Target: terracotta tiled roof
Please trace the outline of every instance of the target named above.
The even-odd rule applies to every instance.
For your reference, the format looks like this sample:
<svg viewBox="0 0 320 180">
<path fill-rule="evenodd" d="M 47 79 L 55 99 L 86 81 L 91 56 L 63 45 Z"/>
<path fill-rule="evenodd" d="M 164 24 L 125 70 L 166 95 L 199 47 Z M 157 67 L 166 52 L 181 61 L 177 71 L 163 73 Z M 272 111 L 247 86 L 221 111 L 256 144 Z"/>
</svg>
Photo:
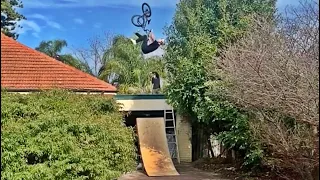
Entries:
<svg viewBox="0 0 320 180">
<path fill-rule="evenodd" d="M 68 89 L 74 91 L 108 92 L 115 92 L 116 88 L 110 84 L 96 78 L 75 68 L 58 61 L 46 55 L 24 45 L 1 33 L 1 88 L 4 88 L 8 90 L 19 91 L 27 91 L 49 89 L 57 88 Z"/>
</svg>

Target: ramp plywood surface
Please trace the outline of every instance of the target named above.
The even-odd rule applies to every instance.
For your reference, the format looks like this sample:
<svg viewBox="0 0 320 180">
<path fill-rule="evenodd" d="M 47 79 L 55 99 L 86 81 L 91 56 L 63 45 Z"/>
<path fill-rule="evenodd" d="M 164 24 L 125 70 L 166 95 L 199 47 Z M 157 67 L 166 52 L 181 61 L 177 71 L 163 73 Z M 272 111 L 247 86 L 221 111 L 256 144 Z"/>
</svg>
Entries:
<svg viewBox="0 0 320 180">
<path fill-rule="evenodd" d="M 137 118 L 137 128 L 139 140 L 141 154 L 145 170 L 148 176 L 172 176 L 179 175 L 174 166 L 169 152 L 166 136 L 164 118 Z"/>
</svg>

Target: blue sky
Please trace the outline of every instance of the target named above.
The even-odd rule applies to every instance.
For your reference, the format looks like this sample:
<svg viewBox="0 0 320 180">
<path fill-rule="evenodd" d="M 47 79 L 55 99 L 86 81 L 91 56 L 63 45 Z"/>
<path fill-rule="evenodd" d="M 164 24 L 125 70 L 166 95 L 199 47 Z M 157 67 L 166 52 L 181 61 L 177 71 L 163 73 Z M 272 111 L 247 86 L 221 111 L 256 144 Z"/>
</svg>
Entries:
<svg viewBox="0 0 320 180">
<path fill-rule="evenodd" d="M 145 1 L 141 0 L 23 0 L 24 7 L 20 12 L 28 19 L 19 23 L 24 27 L 18 30 L 20 35 L 18 41 L 30 47 L 34 48 L 39 45 L 40 41 L 44 40 L 63 39 L 68 42 L 68 47 L 82 48 L 88 46 L 88 39 L 103 33 L 108 32 L 114 34 L 122 34 L 128 36 L 132 36 L 134 31 L 139 29 L 131 24 L 131 17 L 132 15 L 141 13 L 141 4 Z M 179 0 L 144 0 L 152 7 L 152 20 L 149 26 L 154 32 L 157 37 L 162 36 L 164 26 L 170 22 L 174 14 L 176 4 Z M 279 0 L 277 5 L 280 9 L 289 4 L 297 4 L 298 0 Z"/>
<path fill-rule="evenodd" d="M 18 31 L 20 35 L 18 41 L 32 48 L 38 46 L 41 40 L 64 39 L 68 42 L 68 46 L 77 47 L 84 47 L 88 46 L 88 39 L 100 34 L 107 32 L 114 34 L 122 34 L 128 36 L 132 36 L 134 31 L 141 29 L 131 25 L 131 19 L 132 15 L 141 13 L 141 4 L 144 2 L 140 0 L 44 0 L 40 1 L 36 0 L 23 0 L 24 7 L 20 12 L 28 19 L 19 23 L 24 27 Z M 176 2 L 173 0 L 149 0 L 148 2 L 152 9 L 152 19 L 150 25 L 147 27 L 152 28 L 157 38 L 158 37 L 162 36 L 163 28 L 166 24 L 170 22 L 173 16 Z"/>
</svg>

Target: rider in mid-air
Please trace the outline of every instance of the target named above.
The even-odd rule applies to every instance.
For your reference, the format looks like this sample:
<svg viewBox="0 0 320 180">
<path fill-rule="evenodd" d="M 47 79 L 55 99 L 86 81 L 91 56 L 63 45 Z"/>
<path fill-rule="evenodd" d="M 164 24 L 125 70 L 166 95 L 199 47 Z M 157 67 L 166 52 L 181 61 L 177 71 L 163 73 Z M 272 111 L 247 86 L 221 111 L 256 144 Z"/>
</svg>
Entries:
<svg viewBox="0 0 320 180">
<path fill-rule="evenodd" d="M 131 40 L 133 43 L 134 44 L 138 43 L 142 41 L 141 49 L 144 54 L 147 54 L 154 51 L 160 47 L 162 45 L 164 45 L 164 39 L 161 39 L 155 40 L 155 37 L 153 33 L 151 32 L 147 35 L 142 35 L 138 33 L 135 33 L 135 34 L 138 38 L 137 40 L 131 39 Z"/>
</svg>

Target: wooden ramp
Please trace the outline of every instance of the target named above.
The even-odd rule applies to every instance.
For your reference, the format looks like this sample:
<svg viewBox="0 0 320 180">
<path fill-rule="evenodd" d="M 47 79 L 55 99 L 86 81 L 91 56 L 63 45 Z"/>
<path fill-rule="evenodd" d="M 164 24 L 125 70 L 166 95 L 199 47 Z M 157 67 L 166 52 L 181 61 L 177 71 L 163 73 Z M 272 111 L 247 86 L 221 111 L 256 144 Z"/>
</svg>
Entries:
<svg viewBox="0 0 320 180">
<path fill-rule="evenodd" d="M 141 154 L 145 170 L 148 176 L 174 176 L 179 175 L 175 168 L 170 155 L 167 142 L 164 119 L 162 118 L 137 118 L 137 128 L 139 140 Z"/>
</svg>

